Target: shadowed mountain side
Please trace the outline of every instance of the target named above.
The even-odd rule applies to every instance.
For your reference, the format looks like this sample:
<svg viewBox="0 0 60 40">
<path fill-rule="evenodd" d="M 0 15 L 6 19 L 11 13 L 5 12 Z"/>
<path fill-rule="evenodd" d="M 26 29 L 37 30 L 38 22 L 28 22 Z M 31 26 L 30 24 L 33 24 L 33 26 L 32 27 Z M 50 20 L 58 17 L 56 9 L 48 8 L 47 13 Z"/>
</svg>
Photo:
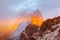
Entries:
<svg viewBox="0 0 60 40">
<path fill-rule="evenodd" d="M 40 30 L 44 31 L 48 29 L 51 29 L 51 26 L 53 26 L 59 23 L 60 23 L 60 15 L 59 17 L 51 18 L 53 19 L 48 19 L 42 23 Z"/>
<path fill-rule="evenodd" d="M 33 37 L 36 32 L 37 35 L 35 36 L 40 36 L 38 35 L 39 33 L 38 27 L 39 29 L 39 27 L 35 25 L 31 24 L 29 24 L 26 28 L 21 34 L 20 40 L 37 40 Z"/>
<path fill-rule="evenodd" d="M 40 40 L 60 40 L 60 35 L 59 37 L 60 33 L 60 15 L 59 17 L 51 18 L 53 19 L 48 19 L 42 23 L 40 30 Z"/>
</svg>

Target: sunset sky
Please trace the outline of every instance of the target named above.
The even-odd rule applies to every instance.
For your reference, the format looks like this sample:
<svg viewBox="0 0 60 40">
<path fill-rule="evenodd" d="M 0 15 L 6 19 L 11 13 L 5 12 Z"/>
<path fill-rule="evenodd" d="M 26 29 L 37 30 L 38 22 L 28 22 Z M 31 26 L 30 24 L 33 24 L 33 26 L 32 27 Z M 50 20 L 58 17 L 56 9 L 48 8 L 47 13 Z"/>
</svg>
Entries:
<svg viewBox="0 0 60 40">
<path fill-rule="evenodd" d="M 35 9 L 39 9 L 42 13 L 42 14 L 45 19 L 48 18 L 56 16 L 59 16 L 60 14 L 60 0 L 0 0 L 0 18 L 1 20 L 5 18 L 10 18 L 8 19 L 13 18 L 17 18 L 21 11 L 24 10 L 28 12 L 31 12 L 33 10 L 34 12 Z"/>
<path fill-rule="evenodd" d="M 45 20 L 49 18 L 51 18 L 56 16 L 60 16 L 60 0 L 0 0 L 0 37 L 1 37 L 1 35 L 3 35 L 5 33 L 11 32 L 12 30 L 14 30 L 18 28 L 18 25 L 19 27 L 21 26 L 19 26 L 20 22 L 19 20 L 17 20 L 19 17 L 21 17 L 22 14 L 23 14 L 28 17 L 29 15 L 32 14 L 33 11 L 36 11 L 36 9 L 40 10 L 41 13 L 43 17 Z M 24 24 L 22 23 L 22 25 L 23 27 L 20 28 L 17 30 L 18 32 L 17 32 L 17 35 L 19 32 L 20 31 L 24 29 L 26 23 Z M 16 35 L 16 32 L 12 34 L 15 34 L 13 36 Z M 21 21 L 23 21 L 21 20 Z M 40 22 L 38 21 L 38 22 Z M 23 18 L 24 19 L 24 18 Z M 9 27 L 9 28 L 8 27 Z M 8 29 L 7 28 L 8 28 Z M 9 30 L 8 30 L 9 29 Z M 20 29 L 20 30 L 19 29 Z M 19 30 L 19 31 L 18 31 Z"/>
</svg>

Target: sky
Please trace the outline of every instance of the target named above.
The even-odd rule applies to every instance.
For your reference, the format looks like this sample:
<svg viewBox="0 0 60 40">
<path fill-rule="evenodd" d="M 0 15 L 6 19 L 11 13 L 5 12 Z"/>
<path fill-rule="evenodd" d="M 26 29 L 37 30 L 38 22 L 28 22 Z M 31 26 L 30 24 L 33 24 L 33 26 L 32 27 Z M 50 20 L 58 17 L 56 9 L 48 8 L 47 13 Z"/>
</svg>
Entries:
<svg viewBox="0 0 60 40">
<path fill-rule="evenodd" d="M 28 13 L 23 13 L 28 16 L 27 14 L 31 14 L 30 12 L 32 12 L 35 11 L 36 9 L 39 9 L 44 19 L 48 19 L 48 18 L 51 18 L 56 16 L 60 16 L 60 0 L 0 0 L 0 24 L 2 22 L 5 23 L 6 25 L 3 25 L 3 27 L 7 29 L 7 27 L 5 27 L 8 24 L 9 25 L 9 23 L 7 21 L 8 21 L 7 19 L 11 20 L 9 22 L 13 23 L 16 21 L 15 19 L 18 19 L 19 16 L 22 14 L 21 12 L 28 12 Z M 1 28 L 0 28 L 0 31 L 1 31 Z M 6 23 L 7 22 L 7 24 Z M 6 31 L 4 30 L 4 31 Z M 23 24 L 22 24 L 23 25 Z M 25 25 L 25 24 L 24 24 Z M 1 26 L 0 26 L 1 27 Z M 19 33 L 19 32 L 18 32 Z M 15 35 L 15 34 L 14 35 Z"/>
<path fill-rule="evenodd" d="M 31 12 L 37 10 L 35 9 L 39 9 L 41 12 L 45 20 L 46 19 L 51 17 L 60 16 L 60 0 L 0 0 L 0 19 L 3 19 L 10 18 L 8 19 L 13 18 L 18 18 L 18 17 L 21 13 L 19 12 L 24 11 Z"/>
<path fill-rule="evenodd" d="M 57 16 L 60 16 L 60 0 L 41 0 L 38 2 L 42 1 L 40 2 L 42 3 L 38 3 L 38 7 L 42 12 L 42 14 L 44 17 L 46 19 Z"/>
</svg>

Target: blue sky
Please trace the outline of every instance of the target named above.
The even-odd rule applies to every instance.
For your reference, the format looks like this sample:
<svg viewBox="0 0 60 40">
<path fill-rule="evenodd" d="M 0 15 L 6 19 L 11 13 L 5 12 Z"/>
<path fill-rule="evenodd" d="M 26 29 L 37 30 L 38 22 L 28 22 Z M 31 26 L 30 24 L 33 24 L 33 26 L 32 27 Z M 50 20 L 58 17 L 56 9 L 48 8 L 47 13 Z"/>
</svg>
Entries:
<svg viewBox="0 0 60 40">
<path fill-rule="evenodd" d="M 44 17 L 44 18 L 48 18 L 58 16 L 60 16 L 60 0 L 41 0 L 39 2 L 41 1 L 41 3 L 39 3 L 38 7 L 42 12 L 42 13 Z"/>
<path fill-rule="evenodd" d="M 24 10 L 30 12 L 36 10 L 34 9 L 39 9 L 42 13 L 42 14 L 45 19 L 48 18 L 58 16 L 60 16 L 60 0 L 0 0 L 0 17 L 1 19 L 8 18 L 17 18 L 22 10 Z"/>
</svg>

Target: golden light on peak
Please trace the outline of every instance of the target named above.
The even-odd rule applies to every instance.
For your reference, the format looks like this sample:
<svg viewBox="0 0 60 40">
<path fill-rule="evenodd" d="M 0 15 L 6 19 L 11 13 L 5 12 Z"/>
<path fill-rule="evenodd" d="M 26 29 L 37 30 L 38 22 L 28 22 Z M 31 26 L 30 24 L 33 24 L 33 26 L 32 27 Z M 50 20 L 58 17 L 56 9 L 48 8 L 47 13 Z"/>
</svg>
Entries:
<svg viewBox="0 0 60 40">
<path fill-rule="evenodd" d="M 38 26 L 42 26 L 41 25 L 43 21 L 43 18 L 39 17 L 32 17 L 32 23 Z"/>
<path fill-rule="evenodd" d="M 36 10 L 32 16 L 32 24 L 34 24 L 38 26 L 42 26 L 41 25 L 43 21 L 43 18 L 40 11 L 38 10 Z"/>
</svg>

